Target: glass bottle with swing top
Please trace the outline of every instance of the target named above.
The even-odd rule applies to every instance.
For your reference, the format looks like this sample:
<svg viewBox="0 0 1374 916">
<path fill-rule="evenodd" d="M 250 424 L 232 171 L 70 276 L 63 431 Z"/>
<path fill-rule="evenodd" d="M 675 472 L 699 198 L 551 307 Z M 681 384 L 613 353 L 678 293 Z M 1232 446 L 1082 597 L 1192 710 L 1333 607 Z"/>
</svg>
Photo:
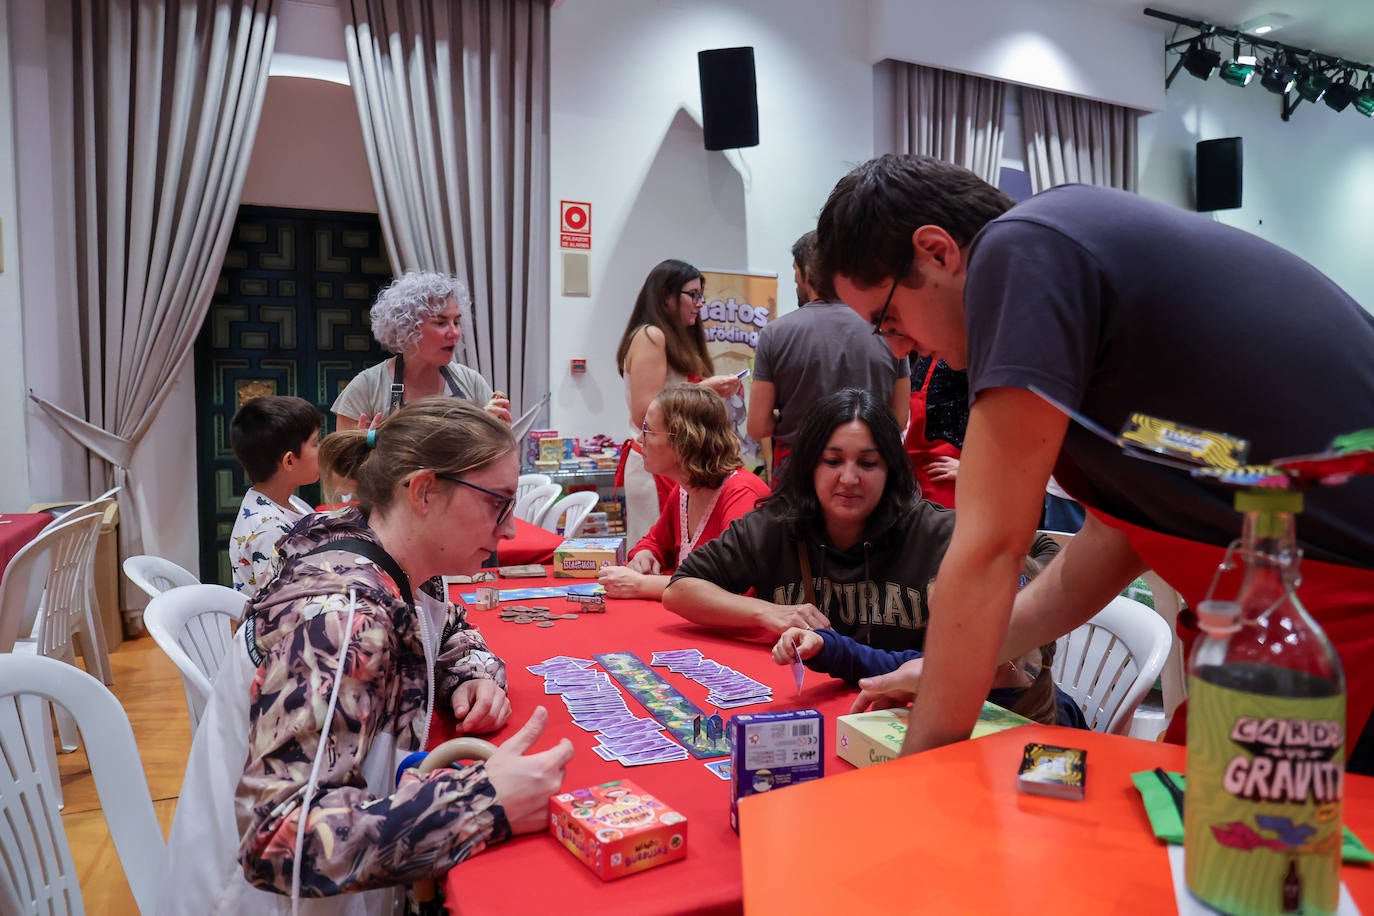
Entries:
<svg viewBox="0 0 1374 916">
<path fill-rule="evenodd" d="M 1295 592 L 1300 577 L 1294 518 L 1302 509 L 1302 494 L 1289 489 L 1256 489 L 1237 492 L 1234 506 L 1245 516 L 1242 539 L 1231 545 L 1205 600 L 1197 608 L 1202 635 L 1190 657 L 1185 832 L 1186 882 L 1193 895 L 1220 911 L 1234 914 L 1335 913 L 1338 901 L 1342 830 L 1342 783 L 1345 760 L 1345 684 L 1341 665 L 1328 639 L 1304 609 Z M 1236 568 L 1242 573 L 1239 591 L 1233 600 L 1214 597 L 1222 571 Z"/>
</svg>

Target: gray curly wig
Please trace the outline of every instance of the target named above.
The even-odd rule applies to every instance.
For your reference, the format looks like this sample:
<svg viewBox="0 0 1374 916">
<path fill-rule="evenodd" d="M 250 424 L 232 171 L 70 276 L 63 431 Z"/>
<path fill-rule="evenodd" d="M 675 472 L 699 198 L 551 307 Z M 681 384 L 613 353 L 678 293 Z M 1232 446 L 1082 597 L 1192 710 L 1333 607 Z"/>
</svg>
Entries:
<svg viewBox="0 0 1374 916">
<path fill-rule="evenodd" d="M 422 272 L 410 271 L 397 278 L 380 292 L 370 311 L 372 332 L 376 340 L 389 352 L 401 354 L 420 340 L 422 322 L 440 313 L 446 307 L 448 298 L 453 297 L 459 304 L 462 323 L 465 328 L 469 326 L 471 299 L 463 282 L 455 277 L 435 272 Z"/>
</svg>

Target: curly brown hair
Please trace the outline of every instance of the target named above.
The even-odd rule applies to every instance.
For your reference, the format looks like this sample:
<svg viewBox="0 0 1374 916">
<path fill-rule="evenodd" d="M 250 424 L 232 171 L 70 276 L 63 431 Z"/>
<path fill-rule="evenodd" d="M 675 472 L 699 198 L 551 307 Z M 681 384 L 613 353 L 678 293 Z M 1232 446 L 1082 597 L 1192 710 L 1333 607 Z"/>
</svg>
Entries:
<svg viewBox="0 0 1374 916">
<path fill-rule="evenodd" d="M 698 385 L 675 385 L 664 389 L 655 399 L 664 415 L 664 424 L 676 457 L 687 478 L 688 485 L 694 487 L 719 488 L 730 473 L 743 466 L 739 451 L 739 440 L 731 423 L 723 400 L 711 389 Z"/>
</svg>

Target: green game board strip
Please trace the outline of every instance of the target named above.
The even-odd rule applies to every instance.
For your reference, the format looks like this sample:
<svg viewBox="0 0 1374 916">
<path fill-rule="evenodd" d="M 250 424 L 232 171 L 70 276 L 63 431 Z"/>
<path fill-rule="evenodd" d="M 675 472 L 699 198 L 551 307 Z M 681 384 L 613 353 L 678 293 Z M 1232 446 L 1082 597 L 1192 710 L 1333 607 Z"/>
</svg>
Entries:
<svg viewBox="0 0 1374 916">
<path fill-rule="evenodd" d="M 687 699 L 661 676 L 632 652 L 613 652 L 593 656 L 606 672 L 643 706 L 650 716 L 662 725 L 695 757 L 700 759 L 723 756 L 729 753 L 728 745 L 722 737 L 714 746 L 707 739 L 704 732 L 699 740 L 694 737 L 693 720 L 699 716 L 703 721 L 709 716 Z"/>
</svg>

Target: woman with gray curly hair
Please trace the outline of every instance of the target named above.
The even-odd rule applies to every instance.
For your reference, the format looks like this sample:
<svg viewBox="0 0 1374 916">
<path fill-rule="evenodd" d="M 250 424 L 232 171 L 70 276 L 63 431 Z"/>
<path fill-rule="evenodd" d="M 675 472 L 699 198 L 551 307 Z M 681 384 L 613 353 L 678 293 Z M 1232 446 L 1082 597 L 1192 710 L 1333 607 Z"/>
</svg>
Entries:
<svg viewBox="0 0 1374 916">
<path fill-rule="evenodd" d="M 407 272 L 383 289 L 370 312 L 373 335 L 383 347 L 397 355 L 357 374 L 330 408 L 338 419 L 337 429 L 364 427 L 405 404 L 430 396 L 450 395 L 484 405 L 486 410 L 509 424 L 511 420 L 509 401 L 503 392 L 497 392 L 474 370 L 456 361 L 455 353 L 462 336 L 461 319 L 471 303 L 465 285 L 457 278 L 434 272 Z"/>
</svg>

